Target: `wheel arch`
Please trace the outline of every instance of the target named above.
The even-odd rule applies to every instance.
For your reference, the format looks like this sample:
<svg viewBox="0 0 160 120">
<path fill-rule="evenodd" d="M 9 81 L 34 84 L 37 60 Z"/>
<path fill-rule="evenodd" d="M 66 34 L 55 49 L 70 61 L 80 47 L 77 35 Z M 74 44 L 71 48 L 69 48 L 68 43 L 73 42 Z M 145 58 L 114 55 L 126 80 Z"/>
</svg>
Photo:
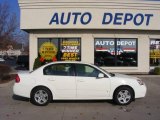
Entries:
<svg viewBox="0 0 160 120">
<path fill-rule="evenodd" d="M 118 86 L 114 91 L 113 94 L 112 99 L 114 99 L 115 94 L 118 89 L 122 87 L 127 87 L 131 89 L 133 93 L 133 100 L 135 100 L 135 92 L 133 88 L 131 86 L 127 85 L 120 85 L 122 86 Z"/>
<path fill-rule="evenodd" d="M 45 86 L 41 85 L 38 86 L 36 86 L 31 90 L 30 95 L 31 96 L 34 90 L 38 88 L 44 88 L 48 89 L 51 94 L 52 101 L 53 99 L 53 94 L 49 88 Z"/>
</svg>

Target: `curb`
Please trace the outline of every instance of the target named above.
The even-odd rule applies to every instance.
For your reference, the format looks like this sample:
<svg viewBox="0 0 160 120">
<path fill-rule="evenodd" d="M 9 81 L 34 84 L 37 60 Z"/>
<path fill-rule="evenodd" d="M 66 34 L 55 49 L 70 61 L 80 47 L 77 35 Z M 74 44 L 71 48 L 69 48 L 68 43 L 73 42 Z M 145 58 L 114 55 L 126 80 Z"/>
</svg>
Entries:
<svg viewBox="0 0 160 120">
<path fill-rule="evenodd" d="M 141 77 L 142 77 L 155 78 L 160 78 L 160 75 L 131 75 L 129 76 Z"/>
</svg>

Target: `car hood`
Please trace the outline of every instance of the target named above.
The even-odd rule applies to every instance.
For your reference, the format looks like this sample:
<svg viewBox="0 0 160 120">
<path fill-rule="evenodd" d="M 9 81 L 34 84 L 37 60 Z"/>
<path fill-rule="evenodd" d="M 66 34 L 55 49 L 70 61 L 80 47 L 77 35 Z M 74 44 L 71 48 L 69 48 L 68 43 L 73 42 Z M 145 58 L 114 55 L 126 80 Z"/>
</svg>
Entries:
<svg viewBox="0 0 160 120">
<path fill-rule="evenodd" d="M 114 72 L 116 78 L 117 77 L 122 78 L 135 79 L 139 79 L 136 77 L 123 74 L 115 73 Z"/>
</svg>

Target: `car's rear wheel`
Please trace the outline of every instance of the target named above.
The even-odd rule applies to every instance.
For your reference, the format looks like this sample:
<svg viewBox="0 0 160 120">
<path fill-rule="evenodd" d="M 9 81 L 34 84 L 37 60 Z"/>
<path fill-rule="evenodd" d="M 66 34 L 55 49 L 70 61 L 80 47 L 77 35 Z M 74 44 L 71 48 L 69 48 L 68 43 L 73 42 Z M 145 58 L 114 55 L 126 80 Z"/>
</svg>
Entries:
<svg viewBox="0 0 160 120">
<path fill-rule="evenodd" d="M 51 94 L 51 93 L 47 88 L 43 87 L 40 87 L 36 88 L 32 91 L 31 96 L 31 102 L 36 105 L 40 106 L 44 106 L 49 104 L 52 99 Z"/>
<path fill-rule="evenodd" d="M 113 98 L 115 103 L 121 105 L 127 105 L 131 103 L 133 99 L 134 95 L 133 97 L 133 90 L 129 87 L 121 87 L 117 89 L 114 94 L 114 98 Z"/>
</svg>

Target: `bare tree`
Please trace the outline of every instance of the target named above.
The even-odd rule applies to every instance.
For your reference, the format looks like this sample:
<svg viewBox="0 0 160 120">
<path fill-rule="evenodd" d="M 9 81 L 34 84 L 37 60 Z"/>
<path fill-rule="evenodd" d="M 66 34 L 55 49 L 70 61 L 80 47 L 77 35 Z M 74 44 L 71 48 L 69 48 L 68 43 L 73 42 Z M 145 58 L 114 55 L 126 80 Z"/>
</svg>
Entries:
<svg viewBox="0 0 160 120">
<path fill-rule="evenodd" d="M 20 43 L 26 41 L 28 41 L 28 34 L 25 32 L 19 29 L 19 20 L 18 22 L 16 14 L 10 12 L 10 5 L 9 7 L 8 3 L 5 2 L 0 4 L 0 49 L 5 49 L 8 44 L 11 44 L 15 45 L 19 42 Z"/>
</svg>

